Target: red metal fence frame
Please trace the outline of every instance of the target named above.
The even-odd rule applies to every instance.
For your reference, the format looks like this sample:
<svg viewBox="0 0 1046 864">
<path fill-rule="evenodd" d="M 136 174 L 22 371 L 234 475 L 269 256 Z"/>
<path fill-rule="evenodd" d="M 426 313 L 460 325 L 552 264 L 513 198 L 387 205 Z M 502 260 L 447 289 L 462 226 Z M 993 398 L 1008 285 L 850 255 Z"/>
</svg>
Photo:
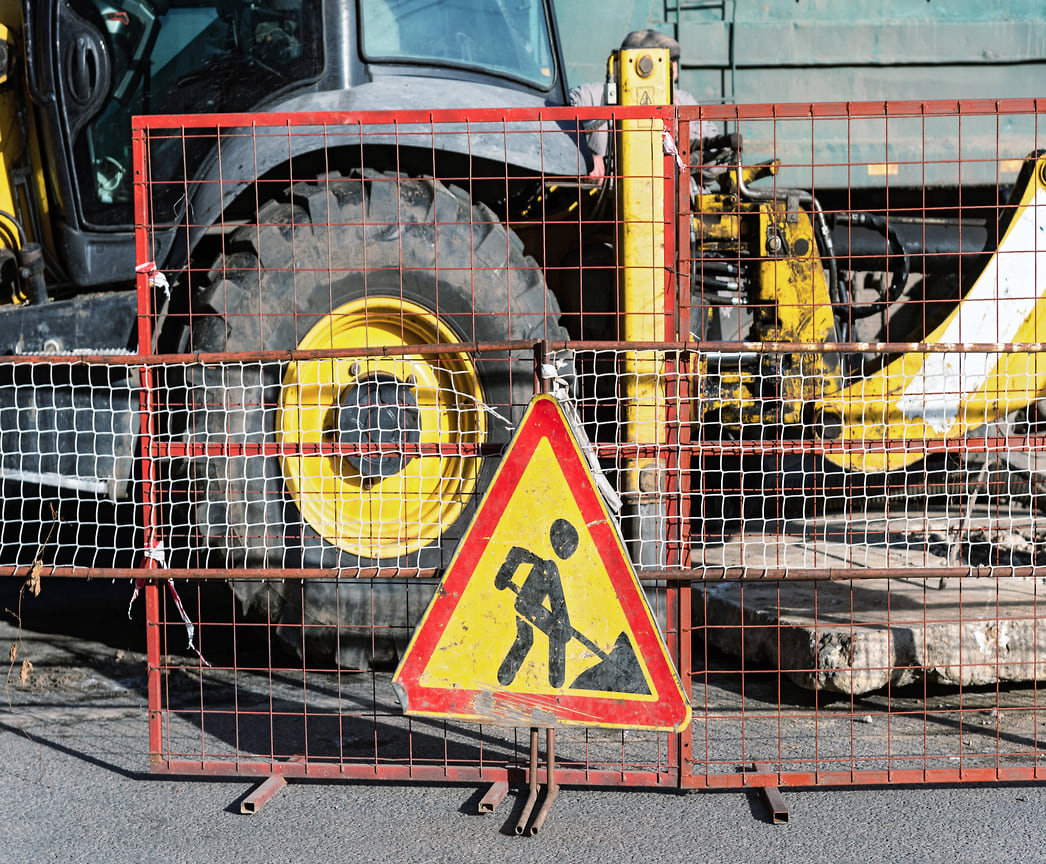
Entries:
<svg viewBox="0 0 1046 864">
<path fill-rule="evenodd" d="M 154 370 L 168 364 L 318 358 L 339 352 L 273 352 L 220 355 L 155 355 L 150 198 L 149 136 L 186 128 L 250 130 L 284 128 L 290 137 L 297 126 L 356 127 L 379 124 L 399 130 L 412 124 L 460 124 L 560 123 L 577 129 L 585 120 L 658 117 L 670 124 L 685 162 L 690 160 L 688 124 L 698 121 L 815 123 L 872 119 L 1035 116 L 1046 113 L 1046 99 L 991 100 L 642 108 L 383 112 L 258 115 L 241 114 L 135 118 L 133 129 L 139 344 L 142 356 L 83 358 L 81 362 L 125 364 L 140 369 L 141 415 L 141 512 L 144 550 L 158 548 L 163 529 L 155 484 L 158 459 L 172 456 L 171 444 L 157 438 L 158 418 L 164 409 Z M 695 675 L 693 642 L 702 629 L 692 623 L 696 586 L 726 583 L 776 583 L 779 587 L 802 582 L 831 584 L 899 576 L 897 567 L 710 566 L 694 559 L 691 538 L 690 460 L 708 444 L 692 439 L 692 360 L 703 352 L 738 349 L 775 355 L 793 351 L 1042 352 L 1046 342 L 1015 345 L 898 343 L 755 343 L 678 341 L 669 319 L 664 342 L 646 346 L 678 356 L 678 367 L 669 365 L 666 424 L 671 475 L 677 485 L 668 489 L 671 553 L 667 567 L 642 572 L 643 581 L 667 583 L 668 648 L 678 663 L 687 693 L 692 691 Z M 821 712 L 815 695 L 813 708 L 776 706 L 776 713 L 758 715 L 777 719 L 778 736 L 756 760 L 711 758 L 705 725 L 704 755 L 692 728 L 667 740 L 666 760 L 652 768 L 563 767 L 558 780 L 579 785 L 643 785 L 706 788 L 1037 781 L 1046 778 L 1037 745 L 1027 752 L 1029 764 L 1004 764 L 1001 732 L 996 738 L 996 765 L 964 765 L 961 743 L 957 753 L 936 754 L 935 759 L 955 758 L 955 767 L 929 767 L 925 749 L 922 768 L 894 768 L 888 733 L 885 767 L 865 768 L 853 755 L 853 725 L 862 713 L 851 696 L 851 710 L 832 717 L 850 721 L 851 737 L 850 767 L 841 771 L 813 755 L 813 767 L 790 771 L 780 730 L 785 719 L 799 718 L 814 724 L 813 745 L 816 751 Z M 172 713 L 163 681 L 178 668 L 193 667 L 166 660 L 165 627 L 180 624 L 165 613 L 162 580 L 325 578 L 329 571 L 304 568 L 267 568 L 250 572 L 189 568 L 163 570 L 158 557 L 147 557 L 140 568 L 44 568 L 44 575 L 68 577 L 129 577 L 144 580 L 148 637 L 150 757 L 156 773 L 257 776 L 475 782 L 522 781 L 526 775 L 525 760 L 474 764 L 395 762 L 316 762 L 294 759 L 211 758 L 208 753 L 172 755 L 165 750 L 165 724 Z M 690 248 L 689 205 L 675 195 L 678 185 L 666 156 L 666 223 L 670 228 L 665 267 L 676 279 L 682 314 L 688 313 L 690 264 L 678 251 Z M 906 578 L 969 578 L 994 580 L 1045 575 L 1040 565 L 906 567 Z M 927 452 L 1040 447 L 1046 437 L 1028 435 L 963 441 L 883 442 L 879 448 L 922 446 Z M 738 453 L 827 452 L 842 445 L 829 441 L 760 441 L 734 441 Z M 743 661 L 735 671 L 741 685 L 741 705 L 734 716 L 725 707 L 719 720 L 745 724 L 744 683 L 750 672 Z M 618 343 L 549 343 L 545 349 L 590 350 L 636 348 Z M 360 577 L 432 575 L 432 571 L 360 571 Z M 695 720 L 710 718 L 715 711 L 705 687 L 703 704 L 694 704 Z M 12 576 L 27 575 L 28 566 L 0 568 Z M 46 362 L 60 358 L 18 358 L 13 362 Z M 1007 710 L 997 688 L 994 710 Z M 463 349 L 459 346 L 433 346 L 433 352 Z M 883 712 L 889 727 L 891 707 Z M 478 351 L 498 346 L 474 345 Z"/>
</svg>

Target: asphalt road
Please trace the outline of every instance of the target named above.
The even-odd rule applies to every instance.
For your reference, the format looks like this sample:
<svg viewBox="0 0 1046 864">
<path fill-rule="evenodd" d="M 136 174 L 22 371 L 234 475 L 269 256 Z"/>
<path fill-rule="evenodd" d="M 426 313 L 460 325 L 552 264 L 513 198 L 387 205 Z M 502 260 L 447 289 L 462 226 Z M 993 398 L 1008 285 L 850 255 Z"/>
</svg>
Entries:
<svg viewBox="0 0 1046 864">
<path fill-rule="evenodd" d="M 40 598 L 24 603 L 21 630 L 16 626 L 17 584 L 0 579 L 0 646 L 18 645 L 18 655 L 7 671 L 0 708 L 0 862 L 293 862 L 338 861 L 397 862 L 702 861 L 848 862 L 893 861 L 1035 862 L 1046 859 L 1041 838 L 1046 789 L 1042 786 L 905 787 L 785 791 L 791 822 L 774 826 L 758 793 L 726 792 L 683 794 L 634 790 L 563 788 L 541 835 L 521 838 L 512 832 L 523 798 L 516 789 L 492 816 L 474 813 L 481 790 L 467 786 L 295 782 L 252 816 L 240 815 L 240 800 L 254 788 L 250 781 L 155 777 L 149 774 L 142 609 L 133 623 L 125 619 L 130 586 L 98 583 L 48 584 Z M 23 683 L 21 661 L 28 657 L 34 666 Z"/>
</svg>

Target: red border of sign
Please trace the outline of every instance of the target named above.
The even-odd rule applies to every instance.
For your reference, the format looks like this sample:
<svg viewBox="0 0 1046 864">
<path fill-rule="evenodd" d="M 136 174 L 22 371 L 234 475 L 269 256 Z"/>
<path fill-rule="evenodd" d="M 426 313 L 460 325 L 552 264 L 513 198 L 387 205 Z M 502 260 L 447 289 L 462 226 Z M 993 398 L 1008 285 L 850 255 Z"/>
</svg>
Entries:
<svg viewBox="0 0 1046 864">
<path fill-rule="evenodd" d="M 561 724 L 680 730 L 690 722 L 691 709 L 616 529 L 596 488 L 590 471 L 558 402 L 548 394 L 533 398 L 501 464 L 434 597 L 413 636 L 393 680 L 406 713 L 425 716 L 449 716 L 496 724 L 495 713 L 519 720 L 508 725 L 550 726 L 549 715 Z M 654 691 L 661 697 L 656 702 L 569 694 L 533 694 L 422 686 L 419 681 L 538 445 L 548 438 L 600 556 L 634 639 L 636 651 L 646 665 Z M 480 713 L 473 706 L 479 695 L 494 701 L 491 710 Z"/>
</svg>

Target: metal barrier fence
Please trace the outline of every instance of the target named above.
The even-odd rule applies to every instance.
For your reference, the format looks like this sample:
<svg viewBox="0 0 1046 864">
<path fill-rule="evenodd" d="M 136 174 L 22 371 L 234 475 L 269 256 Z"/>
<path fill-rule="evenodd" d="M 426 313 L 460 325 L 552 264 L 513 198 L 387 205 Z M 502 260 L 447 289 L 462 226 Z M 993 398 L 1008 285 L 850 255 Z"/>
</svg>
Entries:
<svg viewBox="0 0 1046 864">
<path fill-rule="evenodd" d="M 697 356 L 690 459 L 694 521 L 689 565 L 699 575 L 692 592 L 694 724 L 686 786 L 791 785 L 1034 779 L 1041 777 L 1039 687 L 1044 672 L 1040 611 L 1041 478 L 1042 297 L 1046 282 L 1044 183 L 1040 103 L 902 103 L 679 110 L 684 119 L 727 118 L 745 143 L 740 152 L 692 160 L 705 165 L 693 207 L 694 253 L 680 267 L 692 277 L 690 324 L 705 350 Z M 882 146 L 874 165 L 848 159 L 849 141 Z M 764 152 L 780 161 L 772 167 L 754 164 Z M 677 224 L 691 223 L 684 206 Z"/>
<path fill-rule="evenodd" d="M 157 213 L 174 194 L 156 176 L 168 152 L 189 149 L 197 138 L 219 142 L 213 174 L 195 193 L 194 214 L 229 185 L 242 192 L 244 219 L 204 235 L 172 300 L 143 286 L 142 297 L 162 305 L 140 311 L 145 343 L 165 311 L 181 325 L 180 353 L 147 371 L 159 414 L 146 431 L 152 511 L 145 541 L 168 571 L 201 579 L 240 576 L 212 621 L 192 619 L 193 651 L 179 658 L 170 649 L 185 640 L 182 607 L 160 586 L 149 585 L 151 748 L 156 771 L 496 781 L 530 776 L 527 732 L 405 717 L 391 687 L 392 672 L 533 393 L 590 390 L 588 398 L 571 400 L 589 428 L 611 486 L 638 455 L 668 452 L 658 441 L 627 455 L 616 429 L 624 420 L 623 397 L 641 376 L 619 342 L 599 352 L 568 349 L 568 327 L 595 317 L 582 301 L 582 278 L 603 289 L 615 281 L 616 264 L 584 265 L 581 240 L 608 249 L 620 224 L 613 197 L 579 181 L 579 155 L 560 115 L 547 120 L 530 112 L 482 112 L 472 115 L 221 118 L 200 129 L 156 119 L 141 121 L 139 209 Z M 678 785 L 680 759 L 677 736 L 631 730 L 558 731 L 555 765 L 560 782 Z M 255 161 L 274 148 L 295 153 L 294 174 L 252 185 L 266 171 Z M 168 237 L 155 228 L 140 235 L 140 260 L 161 260 Z M 657 615 L 678 634 L 677 589 L 656 594 Z M 661 414 L 664 398 L 632 396 L 629 403 Z M 197 243 L 196 225 L 179 228 L 173 245 Z M 661 276 L 661 260 L 634 267 Z M 192 304 L 174 308 L 187 286 Z"/>
<path fill-rule="evenodd" d="M 55 575 L 123 575 L 145 580 L 149 645 L 150 754 L 156 772 L 475 781 L 523 780 L 529 772 L 523 731 L 403 716 L 390 677 L 533 392 L 556 392 L 577 416 L 693 707 L 693 724 L 679 735 L 626 729 L 558 729 L 556 756 L 560 783 L 706 787 L 1035 780 L 1041 775 L 1039 682 L 1046 674 L 1040 622 L 1044 354 L 1040 305 L 1046 279 L 1046 182 L 1037 102 L 1014 102 L 716 107 L 137 119 L 135 128 L 140 356 L 75 361 L 20 357 L 11 376 L 77 376 L 84 393 L 111 392 L 114 377 L 133 395 L 112 415 L 134 425 L 139 449 L 125 454 L 99 435 L 98 488 L 132 487 L 137 498 L 110 505 L 133 519 L 135 541 L 107 528 L 110 513 L 79 504 L 75 542 L 54 542 L 71 520 L 44 515 L 48 496 L 21 495 L 19 528 L 4 525 L 9 572 L 22 573 L 39 557 Z M 646 147 L 652 172 L 589 183 L 575 144 L 597 120 L 622 128 L 618 148 Z M 853 164 L 839 140 L 882 141 L 882 161 Z M 741 138 L 713 139 L 700 120 Z"/>
</svg>

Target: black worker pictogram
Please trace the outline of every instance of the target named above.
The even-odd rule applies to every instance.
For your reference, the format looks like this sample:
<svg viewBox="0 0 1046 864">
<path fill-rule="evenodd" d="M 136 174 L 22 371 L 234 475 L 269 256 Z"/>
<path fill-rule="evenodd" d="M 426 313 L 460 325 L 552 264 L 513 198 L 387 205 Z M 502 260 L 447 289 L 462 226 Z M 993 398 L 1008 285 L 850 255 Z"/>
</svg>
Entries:
<svg viewBox="0 0 1046 864">
<path fill-rule="evenodd" d="M 566 648 L 571 639 L 577 639 L 600 659 L 600 663 L 579 675 L 570 686 L 575 689 L 647 694 L 649 690 L 627 634 L 621 632 L 610 652 L 606 652 L 572 626 L 564 595 L 560 571 L 555 560 L 544 558 L 525 548 L 513 546 L 495 576 L 495 589 L 510 589 L 517 594 L 515 605 L 517 635 L 497 671 L 498 681 L 503 686 L 510 686 L 534 646 L 534 628 L 540 630 L 548 638 L 548 680 L 551 687 L 562 688 L 566 680 Z M 577 531 L 569 521 L 559 518 L 552 523 L 549 534 L 550 544 L 559 560 L 568 560 L 577 550 L 579 539 Z M 530 565 L 530 572 L 519 586 L 513 581 L 516 571 L 523 565 Z"/>
<path fill-rule="evenodd" d="M 541 630 L 548 638 L 549 684 L 554 687 L 563 687 L 566 670 L 566 647 L 574 633 L 564 597 L 559 569 L 554 560 L 543 558 L 522 547 L 515 546 L 510 550 L 495 577 L 495 586 L 499 591 L 509 587 L 518 594 L 514 606 L 517 616 L 517 637 L 498 669 L 498 680 L 504 686 L 511 684 L 534 644 L 534 628 Z M 569 558 L 578 548 L 578 532 L 566 519 L 556 519 L 550 528 L 550 542 L 555 553 L 562 560 Z M 530 572 L 519 587 L 512 581 L 517 569 L 523 565 L 530 565 Z"/>
</svg>

